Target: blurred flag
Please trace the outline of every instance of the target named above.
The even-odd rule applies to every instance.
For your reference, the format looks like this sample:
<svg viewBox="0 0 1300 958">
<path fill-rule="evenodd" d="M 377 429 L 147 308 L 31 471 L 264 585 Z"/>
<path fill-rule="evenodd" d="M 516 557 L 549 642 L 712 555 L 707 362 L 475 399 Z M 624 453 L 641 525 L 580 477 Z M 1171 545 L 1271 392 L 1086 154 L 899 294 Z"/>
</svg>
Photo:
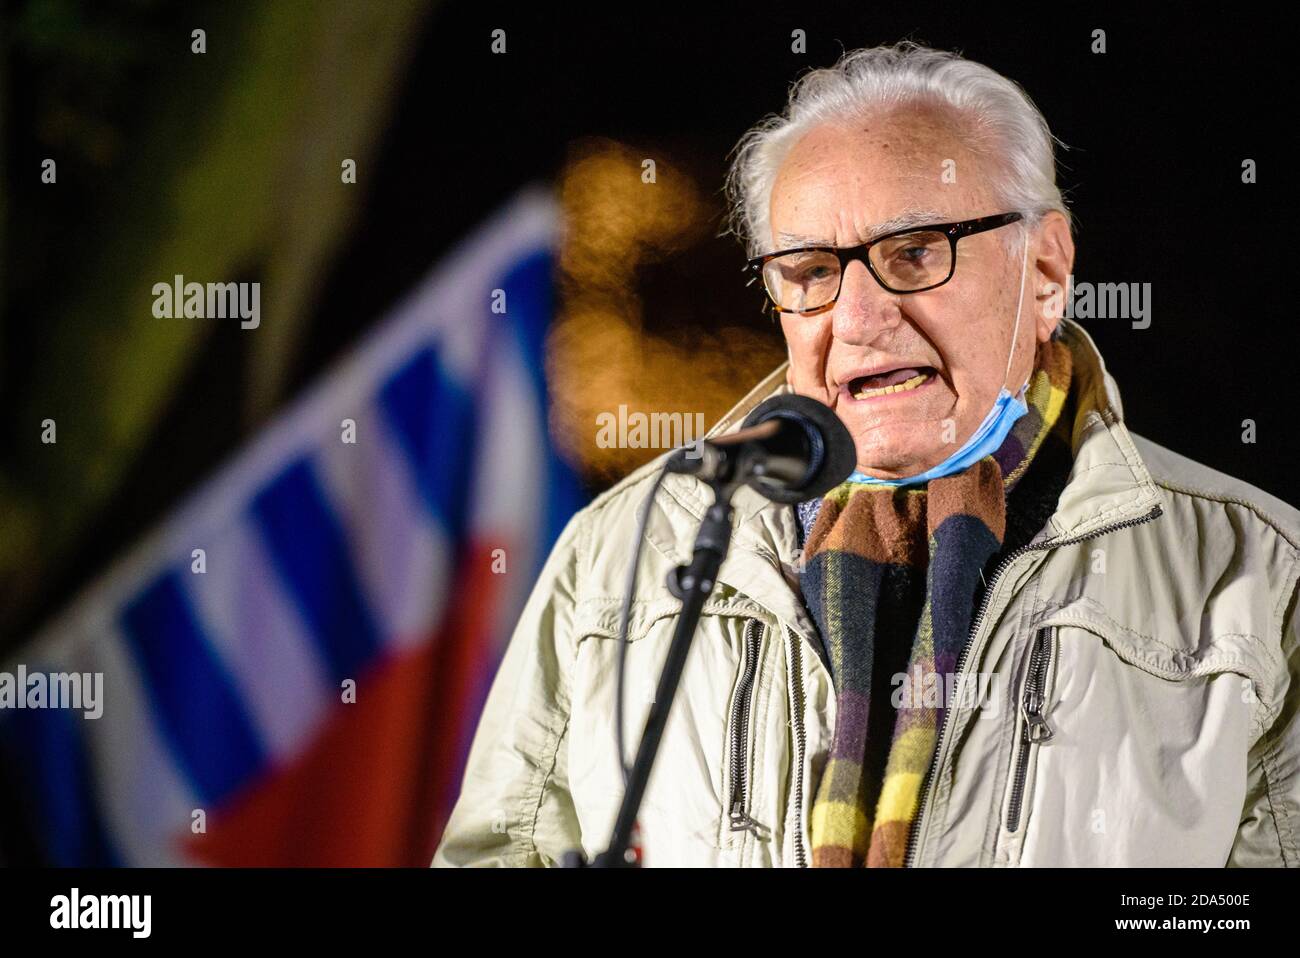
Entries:
<svg viewBox="0 0 1300 958">
<path fill-rule="evenodd" d="M 32 842 L 51 864 L 427 865 L 456 795 L 476 720 L 504 645 L 553 540 L 581 500 L 580 485 L 549 445 L 542 345 L 553 310 L 552 268 L 559 231 L 559 209 L 547 190 L 535 186 L 522 192 L 436 269 L 373 333 L 0 671 L 103 673 L 103 715 L 94 720 L 67 709 L 0 709 L 0 743 L 6 772 L 37 830 Z"/>
</svg>

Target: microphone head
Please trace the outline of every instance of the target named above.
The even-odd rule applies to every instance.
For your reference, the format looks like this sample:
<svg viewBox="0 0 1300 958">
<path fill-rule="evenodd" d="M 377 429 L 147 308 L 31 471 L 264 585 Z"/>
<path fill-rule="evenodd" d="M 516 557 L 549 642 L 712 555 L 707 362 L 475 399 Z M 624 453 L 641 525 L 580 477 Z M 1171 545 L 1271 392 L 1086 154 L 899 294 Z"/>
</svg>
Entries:
<svg viewBox="0 0 1300 958">
<path fill-rule="evenodd" d="M 784 504 L 792 504 L 819 497 L 837 486 L 852 474 L 856 466 L 856 449 L 851 435 L 832 409 L 819 401 L 795 394 L 774 396 L 754 408 L 742 424 L 745 429 L 775 418 L 784 419 L 799 427 L 806 438 L 808 467 L 802 479 L 797 484 L 777 483 L 760 475 L 755 477 L 748 483 L 766 497 Z"/>
</svg>

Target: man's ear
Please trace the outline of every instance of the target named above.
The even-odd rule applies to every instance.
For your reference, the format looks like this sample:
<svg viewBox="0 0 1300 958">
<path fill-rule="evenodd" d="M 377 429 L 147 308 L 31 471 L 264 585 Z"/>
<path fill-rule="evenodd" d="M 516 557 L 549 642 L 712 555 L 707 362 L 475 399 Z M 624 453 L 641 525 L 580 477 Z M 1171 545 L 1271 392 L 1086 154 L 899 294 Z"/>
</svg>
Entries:
<svg viewBox="0 0 1300 958">
<path fill-rule="evenodd" d="M 1047 342 L 1062 317 L 1069 292 L 1075 249 L 1067 219 L 1060 211 L 1052 210 L 1044 215 L 1036 231 L 1035 246 L 1035 317 L 1037 338 L 1041 342 Z"/>
</svg>

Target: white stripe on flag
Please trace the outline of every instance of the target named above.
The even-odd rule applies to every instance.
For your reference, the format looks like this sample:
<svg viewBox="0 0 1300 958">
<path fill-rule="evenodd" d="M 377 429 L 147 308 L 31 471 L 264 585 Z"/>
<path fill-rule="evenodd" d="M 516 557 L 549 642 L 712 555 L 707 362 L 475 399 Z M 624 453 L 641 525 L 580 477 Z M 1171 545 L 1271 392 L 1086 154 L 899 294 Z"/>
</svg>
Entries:
<svg viewBox="0 0 1300 958">
<path fill-rule="evenodd" d="M 477 390 L 481 433 L 473 466 L 473 499 L 471 509 L 471 538 L 506 550 L 506 572 L 497 583 L 502 592 L 492 606 L 492 634 L 503 647 L 532 585 L 532 571 L 546 511 L 549 478 L 546 471 L 545 448 L 547 429 L 544 411 L 531 386 L 531 376 L 524 363 L 517 337 L 508 332 L 504 322 L 492 346 L 492 362 Z"/>
<path fill-rule="evenodd" d="M 104 672 L 104 714 L 99 720 L 84 720 L 87 749 L 94 773 L 97 801 L 111 840 L 129 866 L 169 867 L 192 864 L 178 844 L 191 834 L 192 814 L 199 805 L 195 795 L 177 772 L 170 748 L 162 741 L 135 663 L 128 652 L 124 636 L 111 622 L 103 621 L 88 627 L 94 642 L 86 644 L 86 657 L 70 667 Z"/>
<path fill-rule="evenodd" d="M 386 645 L 407 649 L 428 642 L 448 602 L 453 545 L 433 519 L 418 492 L 410 464 L 385 420 L 370 406 L 355 414 L 357 444 L 326 443 L 314 459 L 325 496 L 340 519 L 350 544 L 350 552 L 369 607 L 375 614 Z"/>
<path fill-rule="evenodd" d="M 258 531 L 246 521 L 237 521 L 195 539 L 206 551 L 206 573 L 181 572 L 179 578 L 195 607 L 196 616 L 212 644 L 213 650 L 232 676 L 236 690 L 273 758 L 282 762 L 297 756 L 311 739 L 320 720 L 339 699 L 330 682 L 317 645 L 291 599 L 285 595 L 278 574 Z"/>
</svg>

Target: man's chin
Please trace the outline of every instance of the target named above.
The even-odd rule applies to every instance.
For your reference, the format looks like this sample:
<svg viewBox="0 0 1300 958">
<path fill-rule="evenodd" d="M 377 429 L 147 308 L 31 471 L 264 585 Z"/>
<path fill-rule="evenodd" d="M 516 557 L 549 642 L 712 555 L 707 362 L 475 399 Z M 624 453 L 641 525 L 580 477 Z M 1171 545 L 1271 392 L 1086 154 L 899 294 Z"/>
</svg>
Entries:
<svg viewBox="0 0 1300 958">
<path fill-rule="evenodd" d="M 859 449 L 857 471 L 871 477 L 890 480 L 905 478 L 919 474 L 936 465 L 943 460 L 943 453 L 937 454 L 931 451 L 902 452 L 898 451 L 887 453 L 872 449 L 865 452 Z"/>
<path fill-rule="evenodd" d="M 955 423 L 952 418 L 926 418 L 921 420 L 872 424 L 867 428 L 855 423 L 850 432 L 854 437 L 859 472 L 881 479 L 907 478 L 921 473 L 937 465 L 954 452 L 958 447 L 949 440 L 948 432 Z"/>
</svg>

